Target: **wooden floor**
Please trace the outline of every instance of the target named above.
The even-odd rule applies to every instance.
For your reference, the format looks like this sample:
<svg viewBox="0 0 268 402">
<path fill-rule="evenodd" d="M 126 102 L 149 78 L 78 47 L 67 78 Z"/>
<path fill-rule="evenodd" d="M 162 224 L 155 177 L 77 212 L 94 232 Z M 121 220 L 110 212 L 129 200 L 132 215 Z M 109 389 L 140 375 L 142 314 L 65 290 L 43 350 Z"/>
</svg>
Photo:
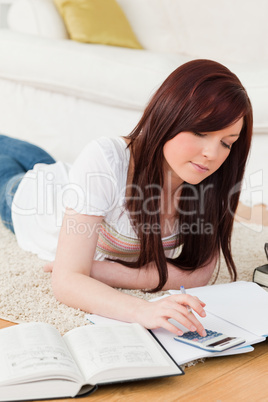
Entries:
<svg viewBox="0 0 268 402">
<path fill-rule="evenodd" d="M 235 220 L 243 223 L 252 224 L 256 224 L 266 226 L 268 226 L 268 206 L 263 204 L 255 205 L 255 206 L 251 208 L 241 203 L 239 203 L 236 213 L 235 218 Z"/>
<path fill-rule="evenodd" d="M 195 401 L 202 402 L 226 402 L 224 401 L 247 402 L 268 401 L 268 387 L 267 383 L 268 375 L 268 340 L 256 345 L 254 351 L 246 354 L 217 358 L 206 359 L 204 363 L 199 363 L 192 367 L 186 368 L 183 376 L 136 382 L 111 386 L 104 386 L 88 397 L 79 398 L 79 400 L 87 402 L 105 401 L 114 402 L 122 401 L 127 402 L 143 401 L 166 402 L 176 401 L 185 402 L 191 402 Z M 0 328 L 12 325 L 12 323 L 0 319 Z M 61 399 L 61 401 L 72 401 L 75 399 Z"/>
</svg>

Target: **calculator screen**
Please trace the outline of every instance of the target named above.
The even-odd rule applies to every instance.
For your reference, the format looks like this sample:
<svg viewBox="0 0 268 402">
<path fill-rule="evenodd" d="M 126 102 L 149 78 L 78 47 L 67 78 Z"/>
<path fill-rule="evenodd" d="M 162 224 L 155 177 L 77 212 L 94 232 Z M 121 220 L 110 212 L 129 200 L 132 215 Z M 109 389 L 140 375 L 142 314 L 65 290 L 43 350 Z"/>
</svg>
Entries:
<svg viewBox="0 0 268 402">
<path fill-rule="evenodd" d="M 235 338 L 233 337 L 229 337 L 225 338 L 219 341 L 209 344 L 208 346 L 212 346 L 212 347 L 214 346 L 221 345 Z"/>
</svg>

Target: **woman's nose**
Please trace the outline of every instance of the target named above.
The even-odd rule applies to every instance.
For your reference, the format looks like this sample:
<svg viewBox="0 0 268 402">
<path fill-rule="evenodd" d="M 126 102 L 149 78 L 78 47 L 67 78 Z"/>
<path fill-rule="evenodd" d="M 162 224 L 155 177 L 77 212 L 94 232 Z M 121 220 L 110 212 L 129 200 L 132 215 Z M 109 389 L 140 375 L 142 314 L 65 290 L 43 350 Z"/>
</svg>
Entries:
<svg viewBox="0 0 268 402">
<path fill-rule="evenodd" d="M 216 141 L 208 141 L 203 148 L 203 152 L 202 152 L 205 157 L 210 160 L 214 160 L 217 159 L 219 152 L 219 148 L 220 144 L 216 143 Z"/>
</svg>

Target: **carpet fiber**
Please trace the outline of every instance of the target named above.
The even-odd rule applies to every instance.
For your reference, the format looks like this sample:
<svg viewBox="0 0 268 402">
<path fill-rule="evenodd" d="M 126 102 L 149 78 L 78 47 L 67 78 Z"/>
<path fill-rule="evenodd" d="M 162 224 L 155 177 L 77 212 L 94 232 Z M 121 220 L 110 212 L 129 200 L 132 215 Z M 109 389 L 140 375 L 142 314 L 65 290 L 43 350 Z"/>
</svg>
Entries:
<svg viewBox="0 0 268 402">
<path fill-rule="evenodd" d="M 24 251 L 19 248 L 16 242 L 15 236 L 5 228 L 0 221 L 0 317 L 12 321 L 20 322 L 41 321 L 49 323 L 53 325 L 63 334 L 67 331 L 77 326 L 85 325 L 86 323 L 84 312 L 66 306 L 56 301 L 51 290 L 50 279 L 50 273 L 44 273 L 42 268 L 45 262 L 30 253 Z M 241 280 L 251 281 L 254 268 L 267 262 L 263 248 L 265 242 L 268 242 L 268 227 L 254 226 L 246 227 L 239 223 L 235 223 L 232 245 L 234 259 L 238 270 L 238 279 Z M 221 260 L 221 269 L 216 283 L 222 283 L 229 282 L 229 277 L 225 263 Z M 136 296 L 149 299 L 164 294 L 164 291 L 153 295 L 149 294 L 145 294 L 139 291 L 126 291 Z"/>
</svg>

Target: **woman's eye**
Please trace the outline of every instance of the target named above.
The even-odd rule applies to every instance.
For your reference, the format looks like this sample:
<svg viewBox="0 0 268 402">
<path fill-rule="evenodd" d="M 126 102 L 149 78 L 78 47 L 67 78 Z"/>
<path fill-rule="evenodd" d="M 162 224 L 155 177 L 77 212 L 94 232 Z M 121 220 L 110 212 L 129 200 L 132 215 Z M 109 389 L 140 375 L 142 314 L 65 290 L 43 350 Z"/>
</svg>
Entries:
<svg viewBox="0 0 268 402">
<path fill-rule="evenodd" d="M 194 135 L 199 137 L 203 137 L 206 135 L 198 132 L 194 132 Z"/>
<path fill-rule="evenodd" d="M 229 149 L 227 150 L 231 150 L 232 147 L 233 146 L 226 143 L 223 141 L 221 141 L 221 143 L 223 147 Z M 197 132 L 193 132 L 194 135 L 200 137 L 204 137 L 207 135 L 202 133 Z"/>
<path fill-rule="evenodd" d="M 231 145 L 229 145 L 222 141 L 223 142 L 221 142 L 224 147 L 230 150 L 231 150 Z"/>
</svg>

